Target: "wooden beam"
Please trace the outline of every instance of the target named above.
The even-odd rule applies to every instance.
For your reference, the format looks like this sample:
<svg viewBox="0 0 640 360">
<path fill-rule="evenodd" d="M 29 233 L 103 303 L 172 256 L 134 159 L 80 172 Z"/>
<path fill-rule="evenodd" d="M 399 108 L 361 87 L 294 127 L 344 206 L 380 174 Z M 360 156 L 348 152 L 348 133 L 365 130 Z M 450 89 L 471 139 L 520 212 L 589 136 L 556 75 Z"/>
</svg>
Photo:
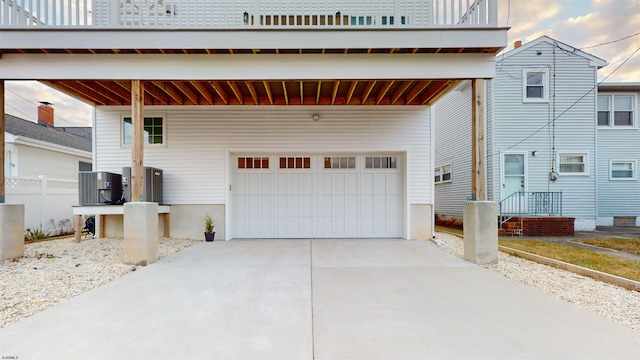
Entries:
<svg viewBox="0 0 640 360">
<path fill-rule="evenodd" d="M 357 80 L 353 80 L 351 84 L 346 97 L 345 102 L 346 105 L 349 105 L 350 102 L 357 85 L 358 81 Z"/>
<path fill-rule="evenodd" d="M 427 80 L 423 80 L 416 84 L 407 95 L 406 98 L 406 104 L 410 103 L 428 87 L 432 82 L 433 81 Z"/>
<path fill-rule="evenodd" d="M 170 82 L 160 81 L 152 81 L 151 83 L 157 87 L 166 94 L 172 99 L 180 105 L 184 105 L 184 95 L 172 86 Z M 133 87 L 132 90 L 133 93 Z"/>
<path fill-rule="evenodd" d="M 245 81 L 245 85 L 246 85 L 248 89 L 255 104 L 255 105 L 259 105 L 259 99 L 255 88 L 251 82 L 249 81 Z"/>
<path fill-rule="evenodd" d="M 198 92 L 208 103 L 208 105 L 214 105 L 214 99 L 212 94 L 210 90 L 207 86 L 205 82 L 199 81 L 193 81 L 192 83 L 194 87 Z"/>
<path fill-rule="evenodd" d="M 193 103 L 194 105 L 198 105 L 199 104 L 199 100 L 198 95 L 186 82 L 182 81 L 171 81 L 170 84 L 183 94 L 183 99 L 187 99 Z"/>
<path fill-rule="evenodd" d="M 79 99 L 84 102 L 93 106 L 99 105 L 106 99 L 102 96 L 101 99 L 96 99 L 85 94 L 84 94 L 77 89 L 73 87 L 62 81 L 48 81 L 40 80 L 40 82 L 64 93 L 72 97 Z"/>
<path fill-rule="evenodd" d="M 340 80 L 336 80 L 333 87 L 331 99 L 331 105 L 334 105 L 338 90 L 340 84 Z"/>
<path fill-rule="evenodd" d="M 303 105 L 304 105 L 304 96 L 303 83 L 302 79 L 299 84 L 300 90 L 300 104 Z"/>
<path fill-rule="evenodd" d="M 320 79 L 318 82 L 316 96 L 316 105 L 318 105 L 320 101 L 321 87 L 322 82 Z M 324 52 L 324 49 L 323 50 Z"/>
<path fill-rule="evenodd" d="M 114 82 L 108 81 L 96 81 L 95 83 L 102 87 L 102 88 L 106 89 L 115 94 L 121 99 L 121 105 L 128 105 L 131 97 L 130 90 L 126 90 Z"/>
<path fill-rule="evenodd" d="M 376 81 L 375 80 L 371 80 L 367 85 L 362 95 L 361 104 L 363 104 L 364 105 L 372 90 L 376 83 Z"/>
<path fill-rule="evenodd" d="M 101 94 L 114 103 L 120 105 L 125 105 L 127 100 L 131 97 L 128 93 L 126 98 L 122 98 L 121 96 L 110 89 L 106 86 L 96 81 L 92 81 L 90 82 L 83 82 L 85 85 L 97 90 Z"/>
<path fill-rule="evenodd" d="M 75 215 L 75 225 L 74 240 L 77 244 L 81 242 L 83 223 L 83 219 L 82 215 Z"/>
<path fill-rule="evenodd" d="M 450 86 L 451 82 L 448 80 L 437 80 L 424 92 L 422 93 L 420 101 L 421 105 L 429 104 L 433 104 L 433 99 L 443 92 L 446 88 Z"/>
<path fill-rule="evenodd" d="M 439 99 L 446 94 L 461 81 L 459 80 L 449 80 L 447 81 L 443 81 L 443 86 L 440 87 L 438 92 L 434 93 L 428 100 L 426 104 L 432 105 L 433 104 Z"/>
<path fill-rule="evenodd" d="M 229 102 L 228 96 L 227 94 L 219 83 L 215 81 L 214 81 L 210 83 L 213 88 L 218 96 L 223 100 L 224 104 L 228 104 Z"/>
<path fill-rule="evenodd" d="M 392 80 L 388 81 L 385 82 L 385 83 L 378 94 L 377 98 L 376 99 L 376 105 L 381 103 L 380 102 L 385 98 L 386 94 L 393 84 L 395 82 Z"/>
<path fill-rule="evenodd" d="M 131 177 L 129 186 L 131 186 L 131 202 L 138 202 L 143 201 L 142 197 L 143 191 L 144 178 L 143 159 L 144 155 L 143 151 L 144 143 L 144 116 L 143 112 L 144 96 L 144 89 L 140 80 L 132 80 L 131 85 L 132 128 L 132 150 Z"/>
<path fill-rule="evenodd" d="M 391 103 L 392 105 L 395 104 L 402 95 L 409 87 L 413 82 L 414 81 L 405 81 L 405 83 L 397 88 L 395 92 L 394 92 L 392 96 Z"/>
<path fill-rule="evenodd" d="M 274 104 L 273 97 L 270 87 L 268 83 L 268 81 L 263 81 L 263 84 L 271 106 L 272 105 Z"/>
<path fill-rule="evenodd" d="M 228 86 L 230 87 L 233 93 L 238 101 L 241 105 L 244 105 L 244 99 L 242 94 L 239 88 L 235 82 L 231 81 L 227 81 Z"/>
<path fill-rule="evenodd" d="M 159 100 L 160 104 L 158 105 L 168 105 L 171 103 L 171 99 L 167 93 L 161 89 L 156 86 L 153 82 L 146 82 L 144 88 L 145 93 L 149 95 L 153 98 L 152 100 L 152 104 L 157 105 L 153 99 Z M 130 83 L 129 85 L 129 93 L 130 91 Z M 123 85 L 125 84 L 120 84 Z"/>
<path fill-rule="evenodd" d="M 5 120 L 5 81 L 2 79 L 0 79 L 0 157 L 2 160 L 0 167 L 0 204 L 5 203 L 5 173 L 4 164 L 6 163 L 5 154 L 5 131 L 6 127 Z"/>
<path fill-rule="evenodd" d="M 283 92 L 285 100 L 286 105 L 290 104 L 289 103 L 288 95 L 287 92 L 286 85 L 285 81 L 282 81 Z"/>
<path fill-rule="evenodd" d="M 485 126 L 484 115 L 485 111 L 484 96 L 484 79 L 473 79 L 472 82 L 472 194 L 471 196 L 473 201 L 481 201 L 485 200 L 485 190 L 484 186 L 485 168 L 485 163 L 484 159 L 485 151 Z"/>
</svg>

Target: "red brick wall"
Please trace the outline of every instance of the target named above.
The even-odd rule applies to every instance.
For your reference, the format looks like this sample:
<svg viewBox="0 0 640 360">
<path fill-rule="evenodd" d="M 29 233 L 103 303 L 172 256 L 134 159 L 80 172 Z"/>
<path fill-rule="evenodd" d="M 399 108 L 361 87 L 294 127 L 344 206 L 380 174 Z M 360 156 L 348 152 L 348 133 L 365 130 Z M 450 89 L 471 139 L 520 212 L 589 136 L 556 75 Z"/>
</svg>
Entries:
<svg viewBox="0 0 640 360">
<path fill-rule="evenodd" d="M 515 217 L 510 221 L 518 222 L 522 221 L 523 225 L 523 236 L 574 236 L 574 222 L 575 218 L 561 217 L 522 217 L 524 218 Z"/>
<path fill-rule="evenodd" d="M 40 105 L 38 108 L 38 122 L 52 127 L 54 126 L 54 108 L 50 106 L 46 105 Z"/>
</svg>

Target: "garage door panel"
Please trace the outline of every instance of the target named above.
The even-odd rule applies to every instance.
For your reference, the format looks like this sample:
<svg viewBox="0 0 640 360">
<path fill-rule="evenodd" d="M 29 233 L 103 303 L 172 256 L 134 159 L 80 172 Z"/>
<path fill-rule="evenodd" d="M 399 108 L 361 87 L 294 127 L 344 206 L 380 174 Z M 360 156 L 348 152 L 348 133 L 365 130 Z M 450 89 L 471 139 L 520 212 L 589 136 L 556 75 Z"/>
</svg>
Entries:
<svg viewBox="0 0 640 360">
<path fill-rule="evenodd" d="M 386 174 L 386 194 L 393 195 L 400 195 L 400 183 L 399 174 Z"/>
<path fill-rule="evenodd" d="M 364 217 L 372 217 L 374 214 L 374 206 L 373 195 L 364 195 L 360 197 L 360 215 Z"/>
<path fill-rule="evenodd" d="M 302 194 L 312 196 L 314 193 L 313 174 L 309 173 L 304 173 L 306 174 L 301 174 L 300 183 L 300 194 Z"/>
<path fill-rule="evenodd" d="M 300 210 L 300 215 L 304 217 L 308 217 L 312 218 L 314 214 L 313 209 L 314 208 L 313 201 L 313 196 L 311 195 L 302 195 L 304 196 L 300 196 L 300 202 L 301 206 L 299 210 Z"/>
<path fill-rule="evenodd" d="M 335 195 L 344 195 L 345 193 L 345 174 L 333 174 L 332 179 L 331 193 Z"/>
<path fill-rule="evenodd" d="M 387 189 L 387 174 L 381 173 L 377 173 L 379 174 L 374 174 L 374 180 L 373 193 L 376 194 L 385 194 Z"/>
<path fill-rule="evenodd" d="M 386 214 L 384 214 L 388 217 L 396 218 L 400 217 L 400 199 L 396 196 L 387 196 L 386 199 Z"/>
<path fill-rule="evenodd" d="M 356 174 L 345 174 L 345 194 L 357 194 L 358 192 L 358 175 Z"/>
</svg>

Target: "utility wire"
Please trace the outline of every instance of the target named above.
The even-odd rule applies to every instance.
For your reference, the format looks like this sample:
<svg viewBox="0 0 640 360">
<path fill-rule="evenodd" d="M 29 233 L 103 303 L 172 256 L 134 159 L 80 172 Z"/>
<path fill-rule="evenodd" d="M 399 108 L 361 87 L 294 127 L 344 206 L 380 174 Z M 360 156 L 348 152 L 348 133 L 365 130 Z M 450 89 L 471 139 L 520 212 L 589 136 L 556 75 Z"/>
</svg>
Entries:
<svg viewBox="0 0 640 360">
<path fill-rule="evenodd" d="M 13 90 L 9 88 L 5 88 L 17 96 L 32 104 L 36 106 L 38 106 L 40 105 L 34 102 L 34 101 L 29 99 L 25 97 Z M 56 114 L 55 117 L 61 120 L 62 120 L 68 124 L 71 125 L 74 123 L 70 121 L 61 116 Z M 14 109 L 18 111 L 16 108 L 12 107 Z M 23 112 L 20 113 L 24 114 Z M 31 118 L 31 116 L 28 117 Z"/>
<path fill-rule="evenodd" d="M 33 118 L 29 115 L 28 115 L 22 111 L 12 106 L 7 103 L 5 105 L 22 114 L 26 116 L 27 118 L 31 119 Z"/>
<path fill-rule="evenodd" d="M 600 46 L 607 45 L 619 42 L 636 36 L 640 35 L 640 32 L 637 32 L 637 33 L 630 35 L 614 40 L 602 43 L 595 45 L 584 47 L 579 50 L 581 50 L 595 48 Z"/>
</svg>

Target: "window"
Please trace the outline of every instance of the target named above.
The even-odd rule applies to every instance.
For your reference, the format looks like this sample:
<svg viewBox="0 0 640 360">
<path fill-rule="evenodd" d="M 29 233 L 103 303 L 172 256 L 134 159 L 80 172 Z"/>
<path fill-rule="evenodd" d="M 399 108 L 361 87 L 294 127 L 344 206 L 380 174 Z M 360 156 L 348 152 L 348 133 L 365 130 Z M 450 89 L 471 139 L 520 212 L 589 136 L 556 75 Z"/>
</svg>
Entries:
<svg viewBox="0 0 640 360">
<path fill-rule="evenodd" d="M 238 169 L 269 169 L 269 157 L 238 157 Z"/>
<path fill-rule="evenodd" d="M 310 157 L 279 157 L 279 169 L 310 169 Z"/>
<path fill-rule="evenodd" d="M 164 124 L 163 117 L 144 117 L 144 144 L 163 144 L 164 142 L 163 138 L 164 128 Z M 123 136 L 122 140 L 123 144 L 128 145 L 132 144 L 133 126 L 131 117 L 123 117 Z"/>
<path fill-rule="evenodd" d="M 397 157 L 365 157 L 365 167 L 368 169 L 374 169 L 374 168 L 378 169 L 382 168 L 387 169 L 393 169 L 397 168 Z"/>
<path fill-rule="evenodd" d="M 436 168 L 434 170 L 434 181 L 436 184 L 450 182 L 452 181 L 452 166 L 451 164 L 447 164 Z"/>
<path fill-rule="evenodd" d="M 356 157 L 324 157 L 324 169 L 334 169 L 338 168 L 347 169 L 356 169 Z"/>
<path fill-rule="evenodd" d="M 79 171 L 92 171 L 92 163 L 85 162 L 81 161 L 79 161 L 79 165 L 78 167 Z"/>
<path fill-rule="evenodd" d="M 598 126 L 603 127 L 631 127 L 635 126 L 634 115 L 634 110 L 635 99 L 634 95 L 621 94 L 617 95 L 598 95 Z"/>
<path fill-rule="evenodd" d="M 537 71 L 523 70 L 523 102 L 548 102 L 548 70 L 535 70 Z"/>
<path fill-rule="evenodd" d="M 587 154 L 572 154 L 561 153 L 559 156 L 559 174 L 582 175 L 587 174 Z"/>
<path fill-rule="evenodd" d="M 635 172 L 636 164 L 635 160 L 612 160 L 610 163 L 610 180 L 635 180 L 636 176 Z"/>
</svg>

